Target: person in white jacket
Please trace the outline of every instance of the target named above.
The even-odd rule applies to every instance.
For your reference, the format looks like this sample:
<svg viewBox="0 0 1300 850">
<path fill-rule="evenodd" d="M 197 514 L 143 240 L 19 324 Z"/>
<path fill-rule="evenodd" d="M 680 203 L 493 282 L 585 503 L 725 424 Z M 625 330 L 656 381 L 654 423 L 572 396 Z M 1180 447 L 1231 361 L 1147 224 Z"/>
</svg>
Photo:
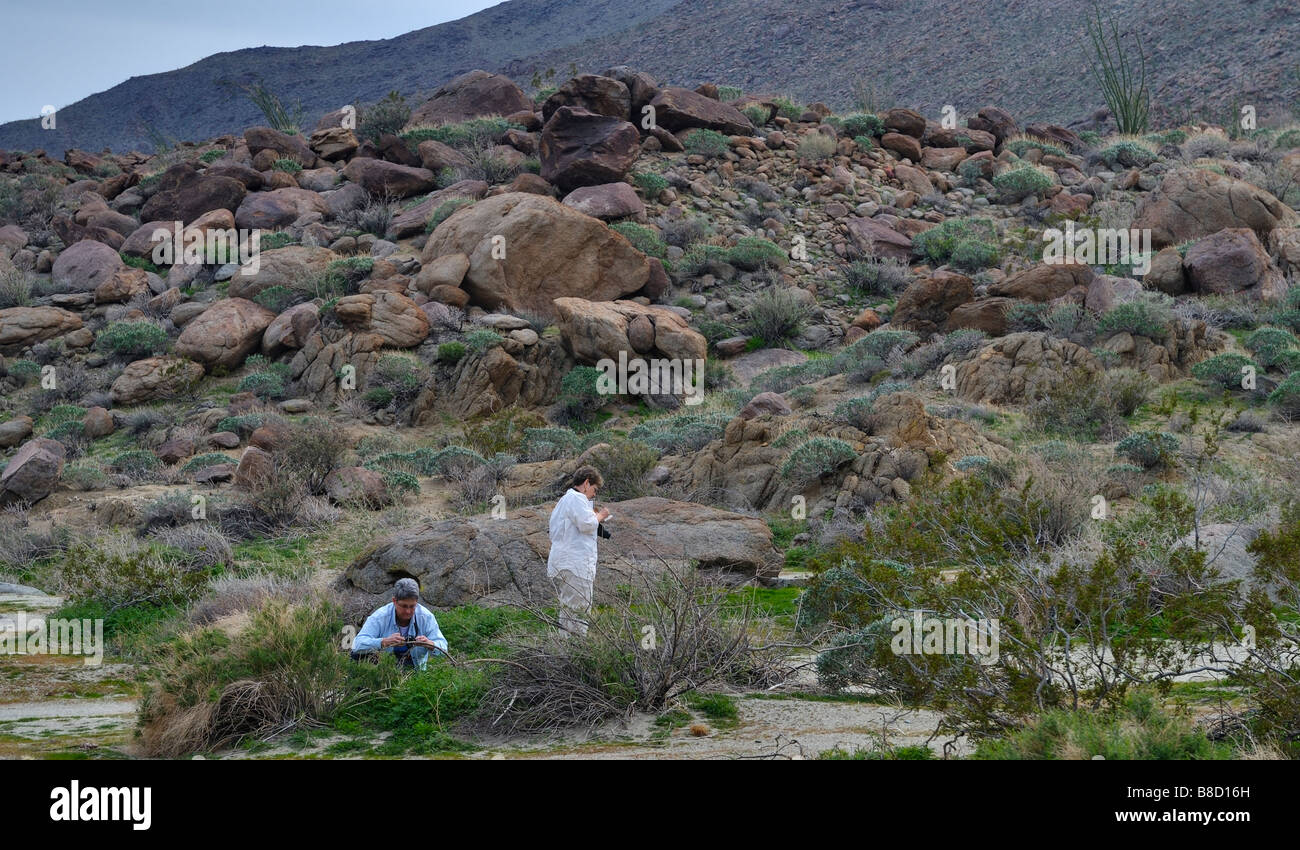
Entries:
<svg viewBox="0 0 1300 850">
<path fill-rule="evenodd" d="M 553 510 L 549 522 L 550 551 L 546 573 L 555 586 L 560 606 L 560 625 L 570 635 L 586 636 L 588 627 L 586 619 L 592 602 L 597 560 L 597 531 L 599 524 L 611 516 L 608 509 L 595 510 L 593 499 L 604 478 L 593 466 L 582 466 L 573 474 L 570 488 L 561 498 Z"/>
</svg>

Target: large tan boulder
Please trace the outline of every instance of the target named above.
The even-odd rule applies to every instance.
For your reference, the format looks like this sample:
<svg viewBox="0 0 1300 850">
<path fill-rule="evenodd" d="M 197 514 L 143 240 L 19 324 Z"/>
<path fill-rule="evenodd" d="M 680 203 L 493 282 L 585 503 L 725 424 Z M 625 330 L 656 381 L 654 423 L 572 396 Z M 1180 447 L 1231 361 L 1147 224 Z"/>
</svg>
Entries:
<svg viewBox="0 0 1300 850">
<path fill-rule="evenodd" d="M 230 279 L 228 295 L 233 298 L 253 299 L 262 292 L 274 286 L 292 288 L 296 285 L 306 285 L 312 278 L 323 275 L 332 261 L 339 257 L 328 248 L 318 246 L 293 245 L 260 252 L 258 269 L 255 274 L 248 275 L 238 272 Z"/>
<path fill-rule="evenodd" d="M 1094 272 L 1091 267 L 1083 263 L 1068 262 L 1064 263 L 1043 263 L 1009 276 L 1003 280 L 988 286 L 988 295 L 1042 302 L 1051 301 L 1062 296 L 1077 286 L 1087 287 L 1092 281 Z"/>
<path fill-rule="evenodd" d="M 638 292 L 651 276 L 648 259 L 620 235 L 596 219 L 577 212 L 548 197 L 525 193 L 507 193 L 482 200 L 444 220 L 427 241 L 421 260 L 426 263 L 447 254 L 462 253 L 470 258 L 470 267 L 461 285 L 475 303 L 489 310 L 524 310 L 553 317 L 553 299 L 574 296 L 597 301 L 610 301 Z"/>
<path fill-rule="evenodd" d="M 0 310 L 0 354 L 13 355 L 34 344 L 80 329 L 83 323 L 79 315 L 57 307 L 42 306 L 38 307 L 13 307 Z"/>
<path fill-rule="evenodd" d="M 301 188 L 285 187 L 266 192 L 256 192 L 248 194 L 235 212 L 235 221 L 239 228 L 272 230 L 289 226 L 301 217 L 315 214 L 326 218 L 330 213 L 329 203 L 316 192 Z"/>
<path fill-rule="evenodd" d="M 59 287 L 65 287 L 78 292 L 92 292 L 125 266 L 117 251 L 104 243 L 84 238 L 64 249 L 55 259 L 51 270 L 52 282 Z"/>
<path fill-rule="evenodd" d="M 320 325 L 318 306 L 312 302 L 305 302 L 290 307 L 276 317 L 267 328 L 263 336 L 261 346 L 262 353 L 272 356 L 288 348 L 299 349 Z"/>
<path fill-rule="evenodd" d="M 164 400 L 175 396 L 191 387 L 202 378 L 205 369 L 199 364 L 187 359 L 174 357 L 152 357 L 135 361 L 127 365 L 123 372 L 112 384 L 110 392 L 114 405 L 132 405 L 154 400 Z"/>
<path fill-rule="evenodd" d="M 974 299 L 974 285 L 970 278 L 958 273 L 940 269 L 927 278 L 917 279 L 905 289 L 899 298 L 890 322 L 890 326 L 926 334 L 941 330 L 952 310 Z"/>
<path fill-rule="evenodd" d="M 186 325 L 175 345 L 176 353 L 200 363 L 210 370 L 218 366 L 231 369 L 241 365 L 246 357 L 258 348 L 265 330 L 275 318 L 275 313 L 251 301 L 240 298 L 231 298 L 218 301 Z"/>
<path fill-rule="evenodd" d="M 1165 176 L 1160 186 L 1139 204 L 1132 226 L 1136 229 L 1151 229 L 1152 246 L 1157 249 L 1210 235 L 1224 229 L 1245 227 L 1254 230 L 1261 240 L 1267 240 L 1271 231 L 1280 226 L 1296 226 L 1300 217 L 1281 201 L 1266 191 L 1247 182 L 1199 168 L 1171 172 Z"/>
<path fill-rule="evenodd" d="M 959 396 L 970 401 L 1002 404 L 1022 402 L 1059 384 L 1077 367 L 1097 375 L 1104 369 L 1089 350 L 1067 340 L 1053 337 L 1048 333 L 1034 332 L 1011 334 L 994 341 L 980 349 L 972 356 L 956 365 L 956 389 Z"/>
<path fill-rule="evenodd" d="M 656 125 L 674 133 L 693 128 L 706 128 L 728 135 L 753 135 L 754 127 L 747 117 L 733 106 L 697 93 L 689 89 L 669 86 L 660 90 L 649 103 L 655 108 Z"/>
<path fill-rule="evenodd" d="M 431 191 L 435 185 L 435 175 L 430 169 L 413 167 L 371 158 L 353 158 L 343 170 L 343 176 L 351 182 L 358 184 L 373 196 L 403 198 Z"/>
<path fill-rule="evenodd" d="M 632 301 L 596 302 L 571 297 L 556 299 L 554 303 L 560 331 L 566 346 L 580 363 L 592 364 L 604 359 L 618 360 L 623 351 L 629 361 L 642 355 L 687 360 L 704 359 L 707 349 L 707 341 L 678 314 L 666 308 L 642 305 Z M 652 347 L 634 345 L 635 326 L 642 323 L 650 327 Z"/>
<path fill-rule="evenodd" d="M 419 345 L 428 335 L 431 326 L 428 317 L 415 302 L 403 295 L 387 291 L 376 292 L 344 297 L 337 302 L 335 310 L 340 322 L 354 332 L 378 334 L 390 347 L 409 348 Z"/>
</svg>

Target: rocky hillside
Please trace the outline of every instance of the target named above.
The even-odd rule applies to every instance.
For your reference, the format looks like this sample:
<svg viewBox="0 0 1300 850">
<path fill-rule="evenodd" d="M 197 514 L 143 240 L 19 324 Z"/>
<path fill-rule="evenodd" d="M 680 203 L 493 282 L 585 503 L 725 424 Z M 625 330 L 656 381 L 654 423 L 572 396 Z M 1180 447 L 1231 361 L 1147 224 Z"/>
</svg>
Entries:
<svg viewBox="0 0 1300 850">
<path fill-rule="evenodd" d="M 1209 125 L 1167 126 L 1142 137 L 1100 137 L 981 103 L 948 129 L 907 107 L 853 114 L 742 93 L 723 102 L 715 84 L 686 88 L 624 65 L 570 79 L 540 102 L 505 77 L 477 70 L 457 78 L 373 138 L 359 138 L 332 112 L 301 136 L 257 125 L 155 155 L 0 152 L 0 503 L 0 579 L 137 615 L 120 635 L 162 621 L 171 635 L 216 623 L 231 633 L 285 609 L 261 606 L 329 585 L 352 628 L 406 575 L 480 652 L 487 605 L 547 605 L 545 510 L 580 464 L 600 467 L 618 541 L 601 547 L 598 591 L 605 600 L 632 577 L 698 572 L 757 593 L 808 586 L 797 611 L 788 596 L 772 629 L 796 630 L 819 653 L 817 684 L 833 691 L 862 683 L 923 706 L 967 668 L 900 680 L 884 660 L 839 662 L 835 653 L 879 633 L 878 593 L 895 606 L 983 613 L 1027 629 L 1069 629 L 1080 652 L 1099 651 L 1088 606 L 1099 597 L 1133 639 L 1209 641 L 1191 653 L 1221 651 L 1242 623 L 1294 622 L 1297 459 L 1300 407 L 1300 127 L 1273 128 L 1238 140 Z M 1006 646 L 1004 666 L 988 668 L 998 713 L 1025 720 L 1066 695 L 1051 676 L 1037 689 L 1018 676 L 1047 669 L 1037 637 Z M 145 753 L 172 756 L 238 741 L 244 727 L 178 731 L 167 724 L 203 715 L 162 701 L 142 716 Z M 703 385 L 605 389 L 599 364 L 704 363 Z M 1087 233 L 1103 247 L 1121 232 L 1140 237 L 1126 250 L 1050 255 L 1051 230 Z M 1242 688 L 1284 688 L 1279 657 L 1265 654 L 1266 671 L 1234 666 Z M 1284 740 L 1297 718 L 1274 696 L 1256 731 Z M 993 720 L 947 705 L 943 722 L 988 736 Z M 440 727 L 423 752 L 458 746 Z M 1125 681 L 1154 681 L 1159 671 L 1124 669 Z M 768 684 L 769 666 L 736 681 Z M 537 717 L 517 716 L 519 730 L 546 727 Z M 632 123 L 653 105 L 656 125 Z"/>
<path fill-rule="evenodd" d="M 1025 121 L 1084 122 L 1102 105 L 1086 69 L 1082 5 L 1059 0 L 817 0 L 795 4 L 774 0 L 702 0 L 698 2 L 601 0 L 558 3 L 512 0 L 466 18 L 382 41 L 291 49 L 257 48 L 215 55 L 186 68 L 133 79 L 62 109 L 57 131 L 42 131 L 34 119 L 0 125 L 0 147 L 45 148 L 57 155 L 69 147 L 152 150 L 146 124 L 170 138 L 196 139 L 239 130 L 261 119 L 253 106 L 224 83 L 261 79 L 288 103 L 300 101 L 311 116 L 350 103 L 372 102 L 394 89 L 415 98 L 474 66 L 503 72 L 523 82 L 547 70 L 597 72 L 612 65 L 628 64 L 687 86 L 715 82 L 848 108 L 866 83 L 874 90 L 874 109 L 906 104 L 933 118 L 945 104 L 965 112 L 996 101 Z M 1191 120 L 1222 121 L 1243 104 L 1254 104 L 1262 121 L 1287 122 L 1300 98 L 1300 79 L 1291 46 L 1300 38 L 1300 25 L 1287 0 L 1105 0 L 1127 34 L 1139 35 L 1147 55 L 1156 117 L 1169 125 Z"/>
</svg>

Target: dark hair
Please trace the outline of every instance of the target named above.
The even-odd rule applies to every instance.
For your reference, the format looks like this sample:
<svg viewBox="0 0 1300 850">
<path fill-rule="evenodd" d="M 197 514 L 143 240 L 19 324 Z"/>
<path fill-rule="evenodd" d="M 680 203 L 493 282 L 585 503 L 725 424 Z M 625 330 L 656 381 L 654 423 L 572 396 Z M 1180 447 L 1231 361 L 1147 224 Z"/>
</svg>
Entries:
<svg viewBox="0 0 1300 850">
<path fill-rule="evenodd" d="M 587 481 L 598 487 L 603 486 L 603 479 L 600 473 L 594 466 L 585 465 L 578 468 L 573 475 L 571 482 L 571 487 L 576 488 Z"/>
</svg>

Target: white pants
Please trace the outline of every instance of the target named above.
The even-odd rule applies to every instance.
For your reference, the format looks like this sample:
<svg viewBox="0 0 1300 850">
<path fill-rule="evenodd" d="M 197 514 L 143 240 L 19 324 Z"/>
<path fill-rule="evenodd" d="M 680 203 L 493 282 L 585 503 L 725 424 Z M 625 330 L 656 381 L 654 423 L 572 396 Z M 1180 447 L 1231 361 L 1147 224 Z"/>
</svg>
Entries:
<svg viewBox="0 0 1300 850">
<path fill-rule="evenodd" d="M 573 635 L 586 636 L 588 627 L 586 618 L 590 610 L 593 592 L 593 580 L 583 578 L 568 570 L 558 570 L 552 581 L 555 586 L 560 606 L 559 616 L 561 628 Z"/>
</svg>

